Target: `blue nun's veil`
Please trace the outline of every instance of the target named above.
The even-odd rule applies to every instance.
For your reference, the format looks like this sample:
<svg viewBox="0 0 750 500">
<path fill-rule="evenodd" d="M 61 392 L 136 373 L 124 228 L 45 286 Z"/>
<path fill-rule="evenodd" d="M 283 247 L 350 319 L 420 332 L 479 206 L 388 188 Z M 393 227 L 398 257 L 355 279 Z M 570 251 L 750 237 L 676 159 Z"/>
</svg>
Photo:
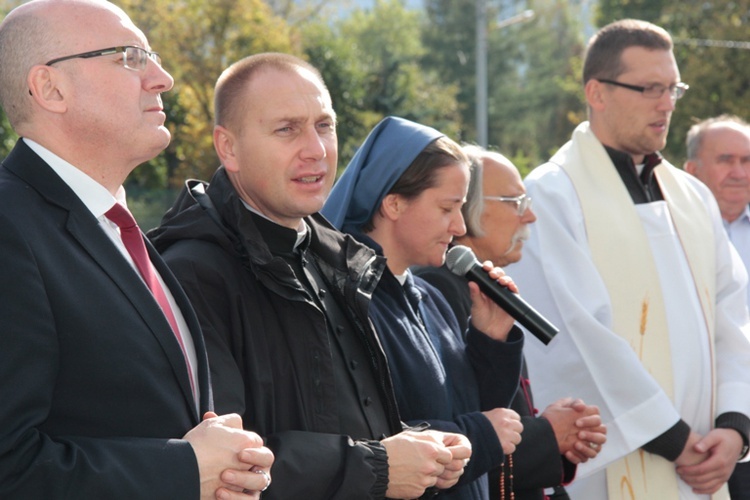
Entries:
<svg viewBox="0 0 750 500">
<path fill-rule="evenodd" d="M 402 118 L 390 116 L 383 119 L 371 132 L 358 150 L 333 188 L 321 212 L 334 226 L 345 232 L 359 232 L 362 225 L 369 221 L 386 195 L 405 171 L 422 151 L 430 143 L 445 135 L 432 128 Z"/>
</svg>

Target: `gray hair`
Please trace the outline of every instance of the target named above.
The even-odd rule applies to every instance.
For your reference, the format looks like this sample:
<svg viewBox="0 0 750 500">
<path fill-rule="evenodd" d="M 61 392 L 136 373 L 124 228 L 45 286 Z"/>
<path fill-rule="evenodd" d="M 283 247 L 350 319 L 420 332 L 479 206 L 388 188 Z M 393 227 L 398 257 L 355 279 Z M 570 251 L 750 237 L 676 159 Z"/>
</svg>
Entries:
<svg viewBox="0 0 750 500">
<path fill-rule="evenodd" d="M 704 136 L 708 129 L 714 125 L 721 124 L 734 124 L 746 129 L 750 132 L 750 126 L 747 122 L 735 115 L 723 114 L 718 116 L 707 119 L 697 123 L 690 128 L 686 137 L 687 159 L 693 161 L 697 160 L 701 150 Z"/>
<path fill-rule="evenodd" d="M 472 144 L 464 144 L 461 146 L 469 159 L 470 175 L 470 180 L 465 204 L 461 208 L 466 227 L 466 236 L 473 237 L 483 237 L 485 233 L 481 226 L 481 217 L 484 210 L 483 185 L 483 158 L 488 151 L 478 145 Z"/>
</svg>

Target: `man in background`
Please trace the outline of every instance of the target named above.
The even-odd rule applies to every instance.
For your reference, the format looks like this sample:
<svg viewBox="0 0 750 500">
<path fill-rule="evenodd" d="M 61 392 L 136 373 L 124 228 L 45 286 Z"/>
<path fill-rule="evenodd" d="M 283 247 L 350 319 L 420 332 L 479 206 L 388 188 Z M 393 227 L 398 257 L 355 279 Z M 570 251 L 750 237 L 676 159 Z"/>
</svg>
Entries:
<svg viewBox="0 0 750 500">
<path fill-rule="evenodd" d="M 746 269 L 750 266 L 750 177 L 750 124 L 736 116 L 723 115 L 710 118 L 692 126 L 687 135 L 687 160 L 684 166 L 685 171 L 697 177 L 711 190 L 718 204 L 724 227 L 731 241 L 739 253 Z M 750 499 L 750 463 L 738 463 L 728 483 L 732 500 Z M 748 288 L 748 303 L 750 306 L 750 288 Z"/>
<path fill-rule="evenodd" d="M 524 427 L 523 437 L 512 457 L 499 469 L 490 474 L 491 498 L 500 498 L 499 484 L 509 488 L 512 483 L 516 500 L 543 500 L 545 496 L 544 488 L 554 488 L 549 498 L 561 499 L 568 498 L 562 484 L 570 482 L 575 475 L 576 465 L 596 456 L 606 437 L 597 409 L 570 398 L 557 401 L 546 408 L 537 419 L 525 363 L 523 364 L 520 386 L 511 406 L 521 416 Z M 521 259 L 524 241 L 528 239 L 530 226 L 536 220 L 519 173 L 511 161 L 499 153 L 485 150 L 478 146 L 468 145 L 463 147 L 471 161 L 471 176 L 466 202 L 461 208 L 466 225 L 466 234 L 455 238 L 455 244 L 470 247 L 480 262 L 489 260 L 500 266 L 506 266 Z M 468 327 L 471 305 L 467 280 L 444 267 L 419 267 L 415 272 L 442 292 L 453 309 L 463 332 Z"/>
</svg>

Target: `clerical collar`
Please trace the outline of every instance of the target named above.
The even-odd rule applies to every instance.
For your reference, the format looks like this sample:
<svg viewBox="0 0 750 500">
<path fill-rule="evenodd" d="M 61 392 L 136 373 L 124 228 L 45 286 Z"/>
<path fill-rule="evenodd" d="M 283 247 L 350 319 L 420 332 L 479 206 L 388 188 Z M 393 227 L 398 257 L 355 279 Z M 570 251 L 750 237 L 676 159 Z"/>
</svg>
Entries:
<svg viewBox="0 0 750 500">
<path fill-rule="evenodd" d="M 396 279 L 401 285 L 402 286 L 404 285 L 407 279 L 408 270 L 406 270 L 403 274 L 395 275 L 394 276 Z"/>
<path fill-rule="evenodd" d="M 278 224 L 270 219 L 242 200 L 243 205 L 248 209 L 252 216 L 256 226 L 263 236 L 266 243 L 273 254 L 277 255 L 291 253 L 297 250 L 305 250 L 310 243 L 309 228 L 303 219 L 297 231 Z"/>
<path fill-rule="evenodd" d="M 653 174 L 654 168 L 661 163 L 662 159 L 661 155 L 657 152 L 652 153 L 644 157 L 644 164 L 640 169 L 635 165 L 630 154 L 611 148 L 605 145 L 606 150 L 616 169 L 628 191 L 634 203 L 639 204 L 647 203 L 665 199 Z"/>
</svg>

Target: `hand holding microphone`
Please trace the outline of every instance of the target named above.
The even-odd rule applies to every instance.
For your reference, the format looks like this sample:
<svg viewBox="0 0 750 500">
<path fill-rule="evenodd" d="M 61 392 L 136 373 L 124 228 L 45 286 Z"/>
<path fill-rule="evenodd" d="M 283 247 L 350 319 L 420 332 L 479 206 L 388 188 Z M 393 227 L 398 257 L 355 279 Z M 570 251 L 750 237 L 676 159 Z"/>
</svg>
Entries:
<svg viewBox="0 0 750 500">
<path fill-rule="evenodd" d="M 480 290 L 542 342 L 546 345 L 560 331 L 518 295 L 491 278 L 479 262 L 470 248 L 461 245 L 457 245 L 448 250 L 446 257 L 446 266 L 453 273 L 474 282 L 479 286 Z"/>
</svg>

